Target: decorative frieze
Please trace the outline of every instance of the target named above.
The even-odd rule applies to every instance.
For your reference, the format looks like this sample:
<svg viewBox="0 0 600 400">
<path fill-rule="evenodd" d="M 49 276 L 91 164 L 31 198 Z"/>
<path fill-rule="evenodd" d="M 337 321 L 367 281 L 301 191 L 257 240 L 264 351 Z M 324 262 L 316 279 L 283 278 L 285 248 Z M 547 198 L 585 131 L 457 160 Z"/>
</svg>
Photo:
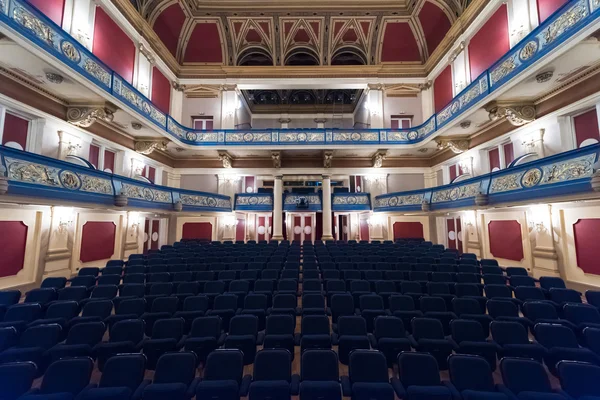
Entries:
<svg viewBox="0 0 600 400">
<path fill-rule="evenodd" d="M 168 140 L 150 141 L 145 141 L 136 141 L 134 147 L 135 145 L 135 151 L 139 153 L 144 155 L 148 155 L 152 153 L 156 150 L 165 151 L 167 150 L 167 146 L 169 142 Z"/>
<path fill-rule="evenodd" d="M 76 126 L 86 128 L 91 126 L 99 120 L 107 122 L 112 122 L 114 118 L 114 111 L 105 106 L 95 107 L 87 107 L 83 106 L 81 107 L 69 107 L 67 111 L 67 121 Z"/>
</svg>

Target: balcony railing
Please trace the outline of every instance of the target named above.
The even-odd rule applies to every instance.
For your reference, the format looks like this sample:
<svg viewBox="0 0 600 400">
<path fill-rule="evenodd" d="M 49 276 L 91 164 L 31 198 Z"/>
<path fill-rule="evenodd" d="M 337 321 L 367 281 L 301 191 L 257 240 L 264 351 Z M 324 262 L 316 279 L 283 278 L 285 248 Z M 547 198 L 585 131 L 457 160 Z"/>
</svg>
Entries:
<svg viewBox="0 0 600 400">
<path fill-rule="evenodd" d="M 371 201 L 369 193 L 332 193 L 332 211 L 371 211 Z"/>
<path fill-rule="evenodd" d="M 182 211 L 209 211 L 228 212 L 232 210 L 230 196 L 185 190 L 150 184 L 133 179 L 100 171 L 44 156 L 0 146 L 1 164 L 4 170 L 1 175 L 8 178 L 8 195 L 60 200 L 62 202 L 93 203 L 99 205 L 112 205 Z"/>
<path fill-rule="evenodd" d="M 416 144 L 431 136 L 539 60 L 554 49 L 600 17 L 600 0 L 571 0 L 524 38 L 496 63 L 482 74 L 456 96 L 446 107 L 419 126 L 407 129 L 296 129 L 244 130 L 227 130 L 205 131 L 190 129 L 180 124 L 167 114 L 163 113 L 146 97 L 103 63 L 87 49 L 39 11 L 23 0 L 0 0 L 0 23 L 8 27 L 69 67 L 156 126 L 165 131 L 168 135 L 182 143 L 194 146 L 216 146 L 257 145 L 271 146 L 288 145 L 384 145 L 388 146 Z"/>
<path fill-rule="evenodd" d="M 376 197 L 373 211 L 402 211 L 435 210 L 490 205 L 539 199 L 547 199 L 572 194 L 574 195 L 591 191 L 591 179 L 594 173 L 594 164 L 598 161 L 600 153 L 600 144 L 596 144 L 573 150 L 455 183 L 443 186 L 415 191 L 392 193 Z"/>
<path fill-rule="evenodd" d="M 265 211 L 269 212 L 273 210 L 273 193 L 241 193 L 235 195 L 235 200 L 234 207 L 236 211 Z"/>
</svg>

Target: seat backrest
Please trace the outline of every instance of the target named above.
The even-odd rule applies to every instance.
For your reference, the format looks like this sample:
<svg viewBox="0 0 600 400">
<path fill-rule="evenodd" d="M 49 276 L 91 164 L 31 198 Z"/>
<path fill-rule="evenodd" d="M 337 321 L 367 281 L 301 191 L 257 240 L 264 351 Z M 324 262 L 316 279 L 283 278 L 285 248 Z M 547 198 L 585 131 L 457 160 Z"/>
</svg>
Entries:
<svg viewBox="0 0 600 400">
<path fill-rule="evenodd" d="M 421 311 L 426 312 L 446 312 L 447 310 L 446 303 L 444 299 L 440 297 L 430 296 L 424 296 L 420 298 L 420 307 Z"/>
<path fill-rule="evenodd" d="M 401 382 L 405 387 L 414 386 L 436 386 L 441 384 L 439 373 L 438 364 L 436 360 L 432 355 L 425 353 L 402 352 L 398 357 L 399 375 Z"/>
<path fill-rule="evenodd" d="M 45 373 L 40 389 L 40 394 L 70 393 L 74 396 L 81 392 L 89 383 L 93 369 L 94 363 L 90 358 L 69 358 L 56 361 L 49 366 Z"/>
<path fill-rule="evenodd" d="M 556 347 L 579 348 L 577 338 L 574 332 L 569 328 L 565 326 L 556 324 L 539 323 L 534 326 L 534 332 L 537 342 L 548 349 Z"/>
<path fill-rule="evenodd" d="M 491 317 L 495 319 L 499 317 L 509 316 L 512 317 L 519 317 L 517 306 L 511 301 L 498 299 L 489 299 L 486 304 L 488 311 Z"/>
<path fill-rule="evenodd" d="M 285 381 L 290 382 L 292 370 L 291 363 L 291 355 L 287 349 L 265 349 L 257 352 L 254 363 L 253 374 L 253 381 Z"/>
<path fill-rule="evenodd" d="M 415 311 L 414 299 L 410 296 L 400 295 L 393 295 L 389 297 L 389 306 L 392 313 L 396 311 Z"/>
<path fill-rule="evenodd" d="M 274 290 L 274 281 L 269 279 L 265 280 L 266 279 L 259 279 L 261 280 L 257 280 L 254 284 L 254 291 L 256 292 L 260 291 L 261 292 L 268 292 L 272 293 Z"/>
<path fill-rule="evenodd" d="M 537 301 L 528 301 L 523 304 L 522 309 L 524 316 L 528 318 L 534 322 L 541 319 L 559 319 L 558 314 L 555 307 L 551 304 L 547 302 Z"/>
<path fill-rule="evenodd" d="M 16 399 L 27 392 L 31 387 L 36 376 L 37 369 L 35 364 L 32 362 L 13 362 L 0 365 L 0 386 L 2 389 L 2 393 L 3 399 Z"/>
<path fill-rule="evenodd" d="M 381 296 L 372 294 L 373 295 L 361 295 L 359 299 L 360 309 L 363 310 L 384 310 L 384 304 L 383 300 Z"/>
<path fill-rule="evenodd" d="M 21 297 L 21 292 L 18 290 L 3 290 L 1 291 L 0 292 L 0 305 L 8 306 L 17 304 L 19 301 Z"/>
<path fill-rule="evenodd" d="M 443 294 L 443 295 L 450 294 L 450 287 L 448 283 L 440 282 L 428 282 L 427 284 L 428 292 L 430 295 L 434 295 Z"/>
<path fill-rule="evenodd" d="M 59 293 L 53 288 L 43 288 L 39 289 L 34 289 L 26 294 L 25 303 L 38 303 L 43 305 L 48 303 L 57 299 Z"/>
<path fill-rule="evenodd" d="M 230 322 L 229 335 L 252 335 L 256 337 L 258 334 L 258 317 L 251 315 L 238 315 L 231 318 Z"/>
<path fill-rule="evenodd" d="M 304 279 L 303 284 L 303 291 L 315 291 L 319 292 L 322 290 L 321 287 L 321 281 L 317 279 Z"/>
<path fill-rule="evenodd" d="M 280 315 L 271 315 L 266 318 L 266 330 L 265 332 L 268 336 L 270 334 L 285 335 L 289 334 L 293 336 L 296 324 L 295 317 L 288 315 L 282 314 Z"/>
<path fill-rule="evenodd" d="M 536 361 L 527 359 L 504 357 L 500 363 L 500 368 L 504 384 L 516 395 L 524 391 L 533 392 L 548 393 L 552 392 L 552 390 L 548 376 L 542 364 Z"/>
<path fill-rule="evenodd" d="M 545 300 L 547 298 L 541 288 L 526 286 L 518 286 L 514 289 L 515 297 L 518 299 L 525 301 Z"/>
<path fill-rule="evenodd" d="M 228 294 L 223 294 L 216 296 L 214 301 L 213 310 L 236 310 L 238 302 L 237 296 L 233 294 L 227 293 Z"/>
<path fill-rule="evenodd" d="M 204 285 L 204 293 L 207 294 L 220 294 L 225 292 L 225 283 L 222 281 L 207 281 Z"/>
<path fill-rule="evenodd" d="M 450 323 L 452 337 L 455 342 L 459 344 L 465 341 L 478 342 L 485 342 L 486 338 L 484 333 L 483 328 L 480 322 L 474 320 L 458 319 L 453 319 Z"/>
<path fill-rule="evenodd" d="M 509 281 L 511 286 L 516 287 L 523 286 L 534 287 L 536 286 L 536 282 L 534 278 L 527 276 L 518 275 L 514 275 L 510 277 Z"/>
<path fill-rule="evenodd" d="M 124 320 L 116 322 L 112 327 L 110 331 L 110 342 L 121 342 L 128 341 L 137 344 L 143 340 L 144 336 L 144 323 L 142 320 L 134 319 Z"/>
<path fill-rule="evenodd" d="M 585 304 L 572 303 L 568 303 L 563 307 L 563 311 L 565 318 L 577 325 L 587 323 L 600 324 L 600 311 L 595 307 L 591 305 Z"/>
<path fill-rule="evenodd" d="M 509 277 L 520 276 L 527 277 L 528 273 L 526 269 L 522 267 L 506 267 L 506 272 Z"/>
<path fill-rule="evenodd" d="M 366 350 L 355 350 L 350 353 L 348 370 L 351 383 L 385 383 L 389 382 L 387 362 L 383 353 Z"/>
<path fill-rule="evenodd" d="M 437 319 L 416 317 L 411 320 L 412 325 L 413 335 L 416 340 L 423 339 L 444 339 L 444 332 L 442 323 Z"/>
<path fill-rule="evenodd" d="M 18 347 L 39 347 L 44 349 L 48 349 L 59 342 L 62 330 L 61 326 L 57 324 L 49 324 L 47 325 L 40 325 L 27 328 L 21 335 L 18 343 Z"/>
<path fill-rule="evenodd" d="M 135 298 L 137 299 L 129 299 L 121 301 L 118 305 L 116 312 L 117 315 L 133 314 L 140 316 L 145 312 L 146 303 L 144 299 Z"/>
<path fill-rule="evenodd" d="M 549 277 L 543 276 L 539 278 L 539 280 L 540 286 L 544 289 L 549 290 L 552 288 L 566 288 L 566 285 L 563 279 L 558 277 Z"/>
<path fill-rule="evenodd" d="M 234 349 L 220 349 L 210 353 L 207 358 L 204 367 L 204 371 L 203 380 L 207 381 L 214 380 L 218 380 L 222 381 L 229 380 L 240 383 L 242 379 L 244 366 L 243 361 L 244 354 L 240 350 Z"/>
<path fill-rule="evenodd" d="M 185 322 L 183 318 L 170 318 L 166 319 L 160 319 L 155 322 L 152 329 L 152 339 L 174 339 L 178 341 L 182 338 L 183 334 L 184 334 Z"/>
<path fill-rule="evenodd" d="M 198 282 L 181 282 L 177 287 L 177 293 L 180 294 L 191 294 L 195 295 L 198 294 L 199 290 L 199 286 Z"/>
<path fill-rule="evenodd" d="M 51 288 L 60 289 L 64 288 L 68 280 L 64 277 L 48 277 L 43 280 L 40 286 L 40 288 Z"/>
<path fill-rule="evenodd" d="M 229 291 L 232 292 L 248 293 L 250 289 L 250 284 L 248 281 L 244 280 L 235 280 L 231 282 L 230 281 Z"/>
<path fill-rule="evenodd" d="M 458 391 L 470 390 L 484 392 L 495 392 L 495 386 L 494 381 L 489 363 L 483 357 L 474 355 L 452 355 L 448 358 L 449 372 L 451 381 Z"/>
<path fill-rule="evenodd" d="M 374 325 L 374 334 L 377 339 L 384 338 L 406 338 L 406 333 L 403 321 L 400 318 L 387 316 L 380 316 L 375 318 Z"/>
<path fill-rule="evenodd" d="M 113 307 L 113 302 L 110 300 L 92 300 L 84 305 L 81 316 L 85 317 L 89 317 L 93 316 L 95 317 L 99 317 L 103 320 L 107 318 L 111 314 Z"/>
<path fill-rule="evenodd" d="M 480 284 L 481 282 L 481 276 L 475 273 L 457 273 L 456 275 L 456 279 L 458 283 L 463 283 Z"/>
<path fill-rule="evenodd" d="M 396 292 L 396 286 L 394 282 L 387 280 L 389 281 L 383 280 L 379 280 L 381 281 L 376 282 L 376 292 L 379 293 L 392 293 Z"/>
<path fill-rule="evenodd" d="M 93 346 L 102 341 L 106 328 L 105 324 L 102 322 L 86 322 L 73 325 L 67 334 L 66 344 L 71 345 L 79 345 L 86 344 L 90 346 Z"/>
<path fill-rule="evenodd" d="M 45 316 L 46 319 L 63 318 L 68 321 L 74 317 L 79 313 L 79 304 L 75 301 L 60 301 L 49 305 L 46 311 Z"/>
<path fill-rule="evenodd" d="M 367 336 L 367 329 L 366 322 L 363 317 L 357 316 L 341 316 L 338 320 L 338 332 L 340 336 L 344 335 L 361 336 Z"/>
<path fill-rule="evenodd" d="M 304 294 L 302 297 L 302 306 L 305 308 L 321 308 L 325 311 L 325 298 L 323 295 L 319 294 L 312 294 L 308 293 L 310 294 Z"/>
<path fill-rule="evenodd" d="M 120 290 L 120 296 L 127 296 L 138 297 L 140 298 L 144 296 L 145 292 L 145 288 L 144 284 L 140 283 L 127 283 L 122 286 Z"/>
<path fill-rule="evenodd" d="M 172 314 L 177 311 L 178 303 L 178 298 L 169 296 L 170 297 L 161 297 L 157 298 L 152 302 L 152 306 L 151 311 L 154 313 L 160 312 L 164 312 Z"/>
<path fill-rule="evenodd" d="M 410 293 L 422 293 L 422 288 L 420 282 L 404 281 L 402 282 L 401 283 L 401 291 L 403 294 Z"/>
<path fill-rule="evenodd" d="M 185 298 L 184 302 L 183 311 L 204 311 L 208 310 L 209 305 L 209 301 L 208 297 L 201 295 L 197 296 L 190 296 Z"/>
<path fill-rule="evenodd" d="M 368 281 L 364 280 L 356 280 L 352 281 L 350 286 L 351 292 L 370 292 L 370 284 Z"/>
<path fill-rule="evenodd" d="M 244 309 L 259 309 L 266 310 L 268 306 L 268 300 L 266 295 L 262 294 L 250 294 L 245 297 L 244 302 Z"/>
<path fill-rule="evenodd" d="M 278 283 L 278 290 L 283 291 L 281 290 L 290 291 L 296 291 L 298 288 L 298 284 L 296 280 L 292 279 L 280 279 Z"/>
<path fill-rule="evenodd" d="M 497 298 L 512 298 L 512 292 L 510 288 L 506 285 L 492 284 L 486 284 L 484 287 L 485 292 L 488 299 Z"/>
<path fill-rule="evenodd" d="M 188 385 L 193 381 L 196 371 L 196 355 L 192 352 L 174 352 L 172 353 L 166 353 L 159 357 L 156 367 L 153 382 L 156 384 L 181 383 Z"/>
<path fill-rule="evenodd" d="M 102 388 L 115 387 L 126 387 L 135 392 L 143 380 L 146 366 L 146 357 L 142 354 L 119 354 L 111 357 L 107 360 L 98 386 Z"/>
<path fill-rule="evenodd" d="M 339 381 L 339 365 L 337 353 L 332 350 L 324 350 L 307 350 L 302 353 L 301 364 L 301 381 Z"/>
<path fill-rule="evenodd" d="M 550 295 L 550 299 L 558 303 L 568 303 L 566 302 L 575 303 L 582 303 L 582 301 L 580 293 L 572 289 L 554 288 L 549 289 Z"/>
<path fill-rule="evenodd" d="M 312 335 L 321 334 L 330 335 L 330 329 L 329 318 L 325 315 L 307 315 L 302 318 L 301 325 L 301 335 Z"/>
<path fill-rule="evenodd" d="M 292 308 L 297 308 L 297 299 L 296 295 L 292 294 L 278 294 L 273 297 L 273 309 Z"/>
<path fill-rule="evenodd" d="M 474 299 L 468 298 L 453 298 L 452 301 L 452 307 L 454 311 L 459 317 L 464 314 L 468 314 L 473 315 L 483 314 L 483 311 L 482 311 L 478 301 Z"/>
<path fill-rule="evenodd" d="M 221 318 L 217 316 L 209 316 L 205 317 L 198 317 L 193 320 L 190 332 L 189 337 L 194 337 L 198 338 L 205 337 L 211 337 L 216 339 L 220 337 L 221 331 Z"/>
<path fill-rule="evenodd" d="M 507 344 L 528 344 L 529 342 L 527 329 L 520 322 L 504 321 L 493 321 L 490 325 L 490 329 L 494 340 L 498 345 L 503 346 Z"/>
<path fill-rule="evenodd" d="M 591 398 L 600 397 L 600 385 L 597 384 L 600 382 L 600 366 L 591 364 L 573 361 L 560 361 L 557 365 L 561 386 L 562 389 L 574 398 L 582 398 L 587 395 Z"/>
</svg>

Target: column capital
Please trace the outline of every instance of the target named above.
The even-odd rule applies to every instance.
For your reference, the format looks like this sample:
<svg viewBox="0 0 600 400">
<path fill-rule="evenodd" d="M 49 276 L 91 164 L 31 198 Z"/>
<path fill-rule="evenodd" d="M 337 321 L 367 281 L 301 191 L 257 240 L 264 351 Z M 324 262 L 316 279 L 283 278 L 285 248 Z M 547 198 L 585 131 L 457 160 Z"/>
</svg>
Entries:
<svg viewBox="0 0 600 400">
<path fill-rule="evenodd" d="M 274 178 L 276 180 L 281 180 L 283 179 L 283 175 L 275 175 Z"/>
<path fill-rule="evenodd" d="M 331 178 L 331 174 L 322 174 L 322 179 L 326 179 L 330 180 Z"/>
</svg>

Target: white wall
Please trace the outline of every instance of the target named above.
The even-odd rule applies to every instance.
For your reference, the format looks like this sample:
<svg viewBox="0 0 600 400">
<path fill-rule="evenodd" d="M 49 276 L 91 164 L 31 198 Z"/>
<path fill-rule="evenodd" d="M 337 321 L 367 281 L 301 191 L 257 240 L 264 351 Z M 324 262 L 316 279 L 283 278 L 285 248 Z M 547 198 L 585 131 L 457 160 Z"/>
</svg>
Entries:
<svg viewBox="0 0 600 400">
<path fill-rule="evenodd" d="M 384 97 L 384 123 L 386 128 L 391 128 L 391 115 L 413 115 L 413 126 L 420 125 L 423 121 L 421 94 L 416 97 Z"/>
<path fill-rule="evenodd" d="M 214 175 L 181 175 L 181 181 L 180 188 L 190 190 L 209 192 L 214 193 L 218 193 L 218 183 L 217 176 L 213 174 Z"/>
<path fill-rule="evenodd" d="M 183 97 L 182 125 L 190 127 L 191 125 L 191 116 L 213 116 L 213 125 L 214 129 L 220 129 L 221 119 L 221 98 L 191 98 Z"/>
<path fill-rule="evenodd" d="M 424 174 L 409 174 L 392 174 L 388 175 L 387 180 L 387 187 L 388 193 L 393 193 L 403 191 L 408 191 L 421 189 L 425 188 Z"/>
</svg>

